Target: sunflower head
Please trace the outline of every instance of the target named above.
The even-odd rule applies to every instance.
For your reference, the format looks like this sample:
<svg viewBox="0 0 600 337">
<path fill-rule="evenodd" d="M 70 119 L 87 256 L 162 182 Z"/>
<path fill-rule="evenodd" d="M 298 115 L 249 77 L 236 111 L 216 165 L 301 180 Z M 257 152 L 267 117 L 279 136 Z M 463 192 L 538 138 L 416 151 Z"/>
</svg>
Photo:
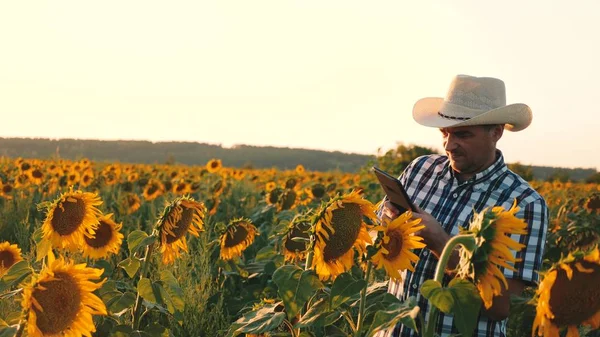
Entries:
<svg viewBox="0 0 600 337">
<path fill-rule="evenodd" d="M 98 226 L 93 234 L 88 234 L 84 236 L 84 241 L 83 250 L 84 256 L 90 257 L 95 259 L 108 257 L 111 254 L 118 254 L 124 235 L 119 231 L 122 227 L 121 223 L 117 224 L 112 218 L 113 213 L 100 216 Z"/>
<path fill-rule="evenodd" d="M 278 203 L 278 210 L 287 210 L 292 209 L 296 206 L 297 194 L 293 189 L 285 189 L 279 198 Z"/>
<path fill-rule="evenodd" d="M 55 336 L 91 336 L 91 332 L 96 331 L 92 315 L 107 315 L 106 307 L 102 300 L 92 292 L 102 287 L 103 281 L 96 282 L 92 280 L 99 280 L 103 272 L 102 269 L 89 268 L 82 264 L 76 265 L 65 261 L 61 258 L 55 260 L 51 253 L 48 265 L 39 274 L 34 276 L 29 284 L 24 288 L 23 293 L 22 307 L 29 313 L 27 325 L 28 335 L 32 337 Z"/>
<path fill-rule="evenodd" d="M 308 242 L 310 235 L 311 224 L 310 219 L 303 215 L 297 215 L 290 223 L 283 235 L 283 249 L 285 260 L 294 262 L 303 260 L 305 259 L 308 246 Z"/>
<path fill-rule="evenodd" d="M 421 237 L 413 234 L 425 227 L 419 224 L 422 219 L 412 219 L 412 212 L 408 211 L 391 221 L 387 220 L 381 225 L 374 228 L 378 231 L 378 236 L 374 245 L 377 251 L 372 257 L 371 260 L 377 268 L 384 268 L 389 276 L 393 279 L 401 280 L 400 270 L 409 270 L 414 271 L 413 263 L 418 262 L 418 257 L 411 250 L 423 248 L 426 246 Z"/>
<path fill-rule="evenodd" d="M 163 263 L 168 264 L 172 263 L 176 257 L 180 257 L 180 250 L 187 252 L 187 243 L 185 234 L 189 233 L 195 236 L 199 236 L 199 232 L 204 230 L 204 219 L 206 212 L 206 208 L 203 203 L 197 202 L 190 197 L 185 196 L 174 199 L 171 203 L 167 204 L 157 223 L 157 227 L 160 237 L 160 251 L 163 255 Z"/>
<path fill-rule="evenodd" d="M 300 175 L 304 174 L 305 172 L 305 168 L 302 164 L 298 164 L 295 169 L 295 172 Z"/>
<path fill-rule="evenodd" d="M 164 193 L 165 187 L 159 180 L 154 179 L 150 179 L 145 186 L 143 193 L 143 197 L 148 201 L 151 201 L 155 199 Z"/>
<path fill-rule="evenodd" d="M 317 183 L 307 189 L 307 191 L 312 199 L 315 200 L 321 200 L 326 194 L 326 189 L 324 185 L 320 183 Z"/>
<path fill-rule="evenodd" d="M 486 208 L 482 212 L 475 214 L 468 229 L 461 228 L 461 234 L 470 234 L 474 236 L 477 247 L 474 252 L 461 246 L 460 252 L 461 258 L 459 263 L 458 272 L 458 277 L 471 279 L 476 285 L 486 308 L 491 308 L 493 297 L 502 294 L 502 285 L 508 289 L 508 284 L 500 268 L 501 267 L 515 271 L 514 263 L 520 261 L 513 256 L 511 250 L 519 251 L 525 246 L 510 238 L 510 234 L 527 234 L 527 225 L 523 220 L 516 217 L 515 214 L 519 209 L 514 202 L 513 207 L 506 211 L 501 207 Z"/>
<path fill-rule="evenodd" d="M 103 203 L 96 193 L 83 192 L 79 190 L 75 191 L 71 190 L 63 194 L 51 203 L 48 206 L 46 218 L 42 226 L 43 234 L 43 239 L 51 241 L 53 247 L 76 250 L 83 245 L 84 236 L 93 234 L 98 225 L 98 220 L 101 214 L 97 206 Z"/>
<path fill-rule="evenodd" d="M 600 214 L 600 193 L 595 193 L 585 201 L 585 209 L 589 212 L 593 214 Z"/>
<path fill-rule="evenodd" d="M 341 196 L 337 196 L 321 207 L 313 221 L 315 238 L 312 249 L 314 253 L 312 265 L 321 280 L 333 279 L 338 275 L 350 269 L 354 263 L 354 247 L 362 254 L 366 251 L 366 243 L 373 243 L 367 229 L 376 222 L 375 208 L 373 204 L 360 196 L 356 191 Z"/>
<path fill-rule="evenodd" d="M 22 260 L 21 251 L 19 247 L 15 244 L 11 244 L 8 242 L 0 242 L 0 279 L 13 265 Z"/>
<path fill-rule="evenodd" d="M 275 187 L 275 188 L 268 192 L 265 197 L 267 204 L 272 205 L 273 205 L 277 204 L 280 198 L 284 191 L 283 189 L 279 187 Z"/>
<path fill-rule="evenodd" d="M 259 234 L 256 228 L 249 219 L 243 218 L 239 218 L 231 221 L 223 233 L 220 237 L 220 257 L 224 260 L 230 260 L 241 256 L 244 250 L 254 242 L 255 236 Z"/>
<path fill-rule="evenodd" d="M 212 159 L 206 164 L 206 168 L 209 173 L 214 173 L 219 171 L 222 167 L 222 163 L 220 159 Z"/>
<path fill-rule="evenodd" d="M 542 279 L 536 293 L 536 315 L 533 326 L 533 335 L 537 331 L 538 336 L 559 336 L 560 328 L 568 328 L 567 337 L 579 336 L 577 331 L 580 325 L 590 326 L 593 330 L 600 328 L 600 284 L 600 250 L 596 248 L 586 252 L 582 251 L 575 252 L 562 259 L 551 267 L 542 275 Z"/>
</svg>

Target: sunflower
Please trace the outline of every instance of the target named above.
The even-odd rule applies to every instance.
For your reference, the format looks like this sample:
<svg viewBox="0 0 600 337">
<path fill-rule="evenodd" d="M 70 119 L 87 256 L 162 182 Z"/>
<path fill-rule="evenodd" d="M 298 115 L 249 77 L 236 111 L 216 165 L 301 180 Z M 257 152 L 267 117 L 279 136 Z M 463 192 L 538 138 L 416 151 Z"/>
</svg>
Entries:
<svg viewBox="0 0 600 337">
<path fill-rule="evenodd" d="M 312 186 L 311 187 L 306 189 L 306 191 L 311 198 L 311 199 L 315 200 L 319 200 L 325 196 L 326 194 L 326 190 L 324 185 L 320 183 L 317 183 Z"/>
<path fill-rule="evenodd" d="M 146 185 L 143 192 L 144 199 L 148 201 L 151 201 L 155 199 L 159 196 L 163 194 L 165 188 L 163 184 L 159 181 L 155 179 L 150 179 Z"/>
<path fill-rule="evenodd" d="M 121 223 L 118 224 L 113 220 L 111 218 L 113 214 L 111 213 L 101 216 L 99 219 L 99 224 L 92 237 L 84 236 L 83 252 L 84 256 L 96 259 L 108 257 L 109 255 L 118 253 L 124 236 L 119 232 L 122 227 Z"/>
<path fill-rule="evenodd" d="M 256 228 L 249 219 L 239 218 L 240 219 L 235 219 L 230 222 L 225 231 L 220 238 L 220 257 L 224 260 L 230 260 L 236 257 L 240 257 L 243 251 L 252 244 L 256 235 L 259 235 Z"/>
<path fill-rule="evenodd" d="M 27 172 L 32 183 L 36 185 L 40 185 L 43 182 L 44 178 L 44 174 L 42 170 L 38 167 L 35 167 L 28 171 Z"/>
<path fill-rule="evenodd" d="M 276 205 L 284 191 L 281 187 L 276 187 L 270 191 L 266 194 L 265 199 L 268 205 Z"/>
<path fill-rule="evenodd" d="M 361 253 L 365 252 L 367 243 L 373 243 L 367 229 L 370 224 L 365 223 L 365 217 L 371 224 L 376 222 L 375 208 L 373 204 L 360 196 L 357 192 L 353 191 L 345 195 L 335 197 L 324 206 L 318 213 L 314 221 L 315 229 L 314 254 L 312 264 L 321 280 L 326 280 L 332 278 L 350 269 L 354 262 L 354 246 Z"/>
<path fill-rule="evenodd" d="M 96 193 L 83 192 L 79 190 L 75 191 L 74 193 L 72 189 L 68 192 L 64 193 L 49 205 L 46 218 L 42 226 L 44 240 L 49 240 L 54 247 L 61 248 L 76 249 L 82 245 L 85 235 L 89 236 L 93 235 L 94 231 L 98 225 L 98 218 L 102 215 L 96 206 L 103 204 L 100 198 Z"/>
<path fill-rule="evenodd" d="M 221 178 L 220 178 L 210 187 L 210 191 L 213 196 L 213 197 L 217 197 L 224 191 L 225 185 L 225 179 Z"/>
<path fill-rule="evenodd" d="M 2 242 L 0 245 L 0 278 L 15 264 L 20 261 L 23 260 L 21 256 L 21 251 L 19 247 L 15 244 L 11 244 L 8 242 Z"/>
<path fill-rule="evenodd" d="M 600 193 L 595 193 L 597 194 L 594 194 L 586 200 L 585 204 L 585 208 L 588 212 L 600 214 Z"/>
<path fill-rule="evenodd" d="M 95 328 L 92 315 L 107 315 L 106 305 L 93 292 L 101 287 L 104 281 L 95 282 L 91 280 L 99 280 L 104 270 L 87 267 L 83 264 L 74 264 L 61 258 L 55 259 L 50 253 L 48 266 L 42 270 L 39 275 L 34 276 L 31 282 L 24 288 L 23 293 L 22 307 L 29 311 L 27 325 L 28 336 L 33 337 L 51 336 L 55 337 L 64 336 L 91 336 L 91 332 L 95 332 Z"/>
<path fill-rule="evenodd" d="M 283 245 L 283 249 L 285 261 L 289 261 L 294 262 L 304 260 L 307 254 L 307 242 L 304 240 L 308 240 L 310 236 L 309 231 L 311 227 L 310 221 L 298 215 L 290 224 L 284 234 Z M 303 241 L 293 241 L 294 238 L 304 239 Z"/>
<path fill-rule="evenodd" d="M 121 202 L 122 206 L 124 206 L 125 212 L 127 214 L 131 214 L 135 212 L 140 208 L 141 204 L 141 203 L 140 199 L 138 195 L 134 193 L 126 193 Z"/>
<path fill-rule="evenodd" d="M 220 159 L 211 159 L 206 165 L 206 169 L 207 169 L 209 173 L 215 173 L 219 171 L 222 167 L 222 163 Z"/>
<path fill-rule="evenodd" d="M 9 183 L 3 183 L 0 178 L 0 196 L 1 196 L 7 199 L 11 199 L 13 198 L 12 193 L 14 191 L 14 187 Z"/>
<path fill-rule="evenodd" d="M 420 224 L 420 219 L 411 220 L 412 216 L 412 212 L 408 211 L 393 220 L 385 223 L 385 225 L 376 227 L 375 230 L 379 230 L 382 235 L 379 235 L 375 245 L 379 249 L 371 260 L 377 268 L 384 268 L 389 276 L 393 279 L 397 280 L 401 280 L 401 275 L 398 270 L 407 270 L 414 271 L 413 263 L 418 262 L 418 256 L 411 252 L 412 249 L 424 248 L 426 246 L 421 237 L 413 234 L 426 226 Z"/>
<path fill-rule="evenodd" d="M 546 272 L 536 292 L 537 302 L 537 311 L 533 326 L 533 336 L 537 330 L 538 336 L 559 337 L 559 330 L 562 326 L 567 328 L 567 337 L 579 337 L 578 326 L 583 325 L 591 326 L 592 330 L 600 328 L 600 285 L 600 251 L 597 247 L 587 252 L 578 251 L 571 254 L 554 265 Z"/>
<path fill-rule="evenodd" d="M 270 181 L 266 183 L 265 187 L 265 191 L 268 192 L 272 191 L 276 187 L 276 183 L 272 181 Z"/>
<path fill-rule="evenodd" d="M 512 255 L 511 250 L 519 251 L 526 246 L 510 238 L 510 234 L 527 234 L 527 223 L 515 216 L 519 209 L 514 202 L 512 207 L 506 212 L 501 206 L 484 209 L 481 213 L 475 214 L 468 230 L 461 230 L 461 234 L 474 234 L 477 247 L 473 253 L 461 246 L 460 253 L 461 257 L 458 269 L 458 277 L 472 279 L 475 283 L 486 308 L 491 308 L 493 297 L 502 294 L 502 286 L 509 288 L 506 279 L 500 267 L 515 271 L 514 263 L 520 261 Z"/>
<path fill-rule="evenodd" d="M 180 256 L 180 249 L 187 252 L 187 243 L 185 233 L 189 233 L 197 237 L 200 231 L 203 231 L 204 222 L 204 218 L 206 211 L 204 204 L 184 195 L 175 199 L 166 205 L 163 213 L 156 224 L 160 234 L 160 251 L 163 256 L 162 261 L 166 264 L 172 263 L 176 258 Z"/>
<path fill-rule="evenodd" d="M 279 211 L 284 210 L 289 210 L 295 208 L 296 204 L 297 194 L 294 190 L 290 189 L 286 189 L 281 195 L 279 198 L 278 203 L 278 209 Z"/>
<path fill-rule="evenodd" d="M 69 186 L 72 186 L 80 182 L 81 178 L 81 175 L 79 171 L 72 169 L 67 175 L 67 181 Z"/>
<path fill-rule="evenodd" d="M 305 169 L 303 165 L 302 164 L 298 164 L 295 169 L 295 171 L 296 173 L 301 175 L 305 173 Z"/>
<path fill-rule="evenodd" d="M 186 194 L 190 192 L 191 192 L 191 187 L 189 183 L 182 179 L 180 181 L 173 185 L 172 189 L 173 193 L 178 194 Z"/>
<path fill-rule="evenodd" d="M 92 170 L 90 169 L 86 169 L 80 179 L 80 183 L 82 187 L 86 187 L 91 185 L 94 180 L 94 174 Z"/>
</svg>

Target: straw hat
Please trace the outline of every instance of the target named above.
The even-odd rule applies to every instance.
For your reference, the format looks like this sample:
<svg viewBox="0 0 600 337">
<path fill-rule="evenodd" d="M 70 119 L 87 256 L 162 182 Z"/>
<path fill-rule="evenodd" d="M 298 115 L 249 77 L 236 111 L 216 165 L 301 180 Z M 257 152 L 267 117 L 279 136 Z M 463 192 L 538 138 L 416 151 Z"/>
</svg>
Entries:
<svg viewBox="0 0 600 337">
<path fill-rule="evenodd" d="M 445 98 L 438 98 L 430 97 L 421 99 L 414 104 L 413 111 L 413 118 L 420 124 L 431 127 L 441 128 L 463 126 L 494 124 L 505 124 L 505 129 L 511 131 L 519 131 L 528 127 L 532 119 L 531 109 L 527 105 L 520 103 L 506 105 L 505 83 L 500 79 L 487 77 L 476 77 L 465 75 L 458 75 L 453 80 Z"/>
</svg>

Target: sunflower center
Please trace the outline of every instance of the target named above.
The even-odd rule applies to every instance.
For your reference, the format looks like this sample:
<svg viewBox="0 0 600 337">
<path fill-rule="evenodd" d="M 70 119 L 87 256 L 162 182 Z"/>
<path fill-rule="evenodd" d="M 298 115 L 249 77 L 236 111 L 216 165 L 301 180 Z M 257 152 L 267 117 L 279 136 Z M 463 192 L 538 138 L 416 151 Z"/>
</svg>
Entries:
<svg viewBox="0 0 600 337">
<path fill-rule="evenodd" d="M 287 210 L 293 207 L 296 199 L 296 192 L 292 190 L 287 190 L 282 196 L 280 201 L 281 203 L 281 209 L 283 210 Z"/>
<path fill-rule="evenodd" d="M 292 230 L 288 233 L 287 238 L 284 245 L 287 250 L 293 252 L 306 250 L 306 242 L 293 241 L 292 238 L 298 237 L 299 238 L 307 238 L 310 236 L 306 232 L 310 226 L 308 223 L 302 222 L 292 228 Z"/>
<path fill-rule="evenodd" d="M 98 227 L 95 232 L 95 238 L 90 238 L 84 235 L 84 238 L 88 245 L 94 248 L 98 248 L 105 247 L 110 241 L 113 235 L 112 228 L 108 223 L 104 221 L 100 221 Z"/>
<path fill-rule="evenodd" d="M 157 186 L 153 184 L 154 185 L 149 186 L 147 192 L 148 195 L 152 195 L 158 190 Z"/>
<path fill-rule="evenodd" d="M 3 185 L 2 188 L 2 192 L 6 194 L 11 192 L 13 189 L 11 185 Z"/>
<path fill-rule="evenodd" d="M 43 177 L 43 173 L 40 170 L 36 169 L 32 171 L 32 177 L 37 178 L 38 178 L 38 179 Z"/>
<path fill-rule="evenodd" d="M 214 168 L 218 168 L 219 167 L 219 163 L 217 161 L 213 161 L 210 166 L 214 169 Z"/>
<path fill-rule="evenodd" d="M 384 257 L 388 260 L 391 260 L 398 256 L 401 253 L 403 244 L 403 237 L 401 233 L 397 231 L 393 231 L 387 234 L 390 239 L 386 245 L 384 242 L 383 246 L 389 253 Z"/>
<path fill-rule="evenodd" d="M 324 196 L 325 192 L 325 187 L 321 184 L 315 184 L 311 189 L 311 191 L 314 197 L 318 199 L 319 199 Z"/>
<path fill-rule="evenodd" d="M 329 229 L 325 227 L 324 228 L 330 235 L 328 240 L 324 249 L 324 261 L 330 261 L 339 258 L 351 249 L 355 242 L 360 232 L 362 220 L 362 213 L 359 204 L 348 203 L 343 206 L 345 207 L 333 210 L 332 214 L 331 225 L 334 229 L 335 233 L 331 234 Z"/>
<path fill-rule="evenodd" d="M 234 229 L 233 235 L 226 235 L 225 240 L 225 247 L 233 247 L 241 243 L 245 240 L 248 235 L 248 231 L 244 226 L 238 225 L 239 226 L 235 226 L 235 231 Z"/>
<path fill-rule="evenodd" d="M 9 251 L 7 250 L 3 250 L 5 251 L 0 251 L 0 267 L 7 268 L 9 268 L 14 264 L 15 260 L 15 256 Z"/>
<path fill-rule="evenodd" d="M 70 274 L 63 272 L 58 272 L 54 274 L 55 280 L 40 282 L 40 285 L 46 289 L 44 290 L 37 288 L 33 291 L 32 297 L 39 303 L 44 311 L 40 311 L 34 306 L 31 308 L 35 311 L 37 318 L 36 325 L 44 335 L 58 334 L 68 328 L 74 321 L 81 306 L 81 295 L 79 287 L 76 282 Z"/>
<path fill-rule="evenodd" d="M 77 230 L 82 223 L 85 215 L 85 203 L 81 198 L 69 197 L 66 200 L 62 201 L 55 207 L 51 223 L 53 228 L 58 234 L 63 236 L 68 235 Z"/>
<path fill-rule="evenodd" d="M 175 236 L 170 235 L 170 234 L 166 236 L 167 243 L 169 244 L 178 240 L 185 234 L 192 223 L 195 210 L 193 208 L 189 208 L 183 207 L 183 211 L 180 220 L 176 223 L 174 228 L 171 229 Z"/>
<path fill-rule="evenodd" d="M 558 326 L 568 325 L 578 325 L 589 318 L 600 310 L 600 283 L 600 266 L 583 260 L 581 263 L 584 268 L 593 270 L 592 273 L 579 272 L 576 268 L 573 268 L 572 280 L 568 279 L 565 271 L 561 269 L 557 271 L 558 273 L 555 282 L 550 291 L 550 298 L 549 302 L 551 310 L 556 317 L 552 320 Z"/>
</svg>

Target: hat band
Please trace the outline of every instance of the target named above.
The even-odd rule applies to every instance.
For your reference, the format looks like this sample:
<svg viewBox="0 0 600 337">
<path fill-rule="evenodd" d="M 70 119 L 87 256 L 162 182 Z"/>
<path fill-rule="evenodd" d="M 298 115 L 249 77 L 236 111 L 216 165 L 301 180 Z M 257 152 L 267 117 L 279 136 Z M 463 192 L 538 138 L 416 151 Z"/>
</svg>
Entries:
<svg viewBox="0 0 600 337">
<path fill-rule="evenodd" d="M 443 114 L 442 113 L 438 111 L 438 113 L 437 114 L 443 118 L 448 119 L 455 120 L 459 120 L 463 121 L 471 119 L 471 117 L 456 117 Z"/>
</svg>

